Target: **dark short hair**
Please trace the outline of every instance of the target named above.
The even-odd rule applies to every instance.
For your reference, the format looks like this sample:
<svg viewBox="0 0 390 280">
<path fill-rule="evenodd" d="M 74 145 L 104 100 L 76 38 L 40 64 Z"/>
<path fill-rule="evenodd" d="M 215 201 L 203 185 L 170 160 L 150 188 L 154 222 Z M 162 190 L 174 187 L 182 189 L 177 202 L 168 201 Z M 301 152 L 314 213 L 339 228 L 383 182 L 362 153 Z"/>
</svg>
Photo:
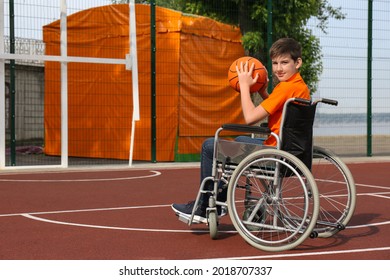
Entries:
<svg viewBox="0 0 390 280">
<path fill-rule="evenodd" d="M 281 55 L 283 55 L 290 54 L 292 59 L 295 61 L 302 56 L 302 49 L 300 43 L 295 40 L 291 38 L 282 38 L 273 43 L 273 44 L 270 49 L 270 55 L 271 59 L 272 59 Z"/>
</svg>

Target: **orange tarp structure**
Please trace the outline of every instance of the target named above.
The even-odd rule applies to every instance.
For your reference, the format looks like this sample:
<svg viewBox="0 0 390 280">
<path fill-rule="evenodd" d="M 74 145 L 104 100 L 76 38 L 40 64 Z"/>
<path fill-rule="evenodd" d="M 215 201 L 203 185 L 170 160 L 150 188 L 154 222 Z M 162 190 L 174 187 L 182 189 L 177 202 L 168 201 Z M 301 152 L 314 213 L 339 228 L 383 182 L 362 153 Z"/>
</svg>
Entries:
<svg viewBox="0 0 390 280">
<path fill-rule="evenodd" d="M 239 95 L 228 86 L 227 72 L 232 61 L 245 54 L 241 44 L 241 34 L 238 28 L 217 22 L 208 18 L 188 15 L 173 10 L 156 7 L 156 59 L 155 64 L 156 74 L 155 95 L 156 125 L 155 136 L 157 161 L 172 161 L 180 155 L 195 154 L 199 153 L 202 141 L 207 137 L 212 137 L 219 126 L 224 123 L 243 123 Z M 124 65 L 95 64 L 91 63 L 68 63 L 68 156 L 122 159 L 129 159 L 129 154 L 133 107 L 132 100 L 132 80 L 131 71 L 126 70 Z M 129 52 L 129 6 L 125 4 L 104 6 L 90 9 L 70 15 L 67 19 L 68 45 L 67 55 L 80 57 L 117 58 L 123 59 Z M 136 122 L 133 160 L 150 160 L 152 141 L 151 113 L 152 107 L 150 5 L 136 4 L 136 18 L 140 112 L 141 120 Z M 49 155 L 61 155 L 60 130 L 60 62 L 45 62 L 45 153 Z M 46 47 L 46 55 L 60 55 L 60 24 L 59 20 L 43 27 L 43 36 Z"/>
</svg>

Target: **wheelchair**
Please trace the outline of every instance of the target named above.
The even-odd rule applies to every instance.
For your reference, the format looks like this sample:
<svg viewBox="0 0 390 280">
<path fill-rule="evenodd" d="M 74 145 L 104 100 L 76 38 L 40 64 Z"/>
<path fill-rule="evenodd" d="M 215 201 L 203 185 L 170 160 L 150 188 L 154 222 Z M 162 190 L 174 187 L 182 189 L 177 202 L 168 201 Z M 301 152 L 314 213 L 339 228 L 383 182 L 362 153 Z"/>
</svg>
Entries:
<svg viewBox="0 0 390 280">
<path fill-rule="evenodd" d="M 217 207 L 226 209 L 235 228 L 247 243 L 258 249 L 269 251 L 281 251 L 293 249 L 309 237 L 329 237 L 344 229 L 352 217 L 356 202 L 356 193 L 354 179 L 348 168 L 332 151 L 313 145 L 313 126 L 316 108 L 319 102 L 337 106 L 337 101 L 328 99 L 309 100 L 291 97 L 285 104 L 283 109 L 280 135 L 271 132 L 268 127 L 233 124 L 222 125 L 215 133 L 213 165 L 212 176 L 205 178 L 201 183 L 192 214 L 189 218 L 178 216 L 180 220 L 191 226 L 201 193 L 209 193 L 209 206 L 206 211 L 207 222 L 211 238 L 215 240 L 218 236 L 219 217 Z M 276 147 L 258 145 L 222 139 L 220 135 L 222 131 L 230 131 L 260 135 L 271 135 L 277 139 Z M 218 192 L 227 187 L 227 201 L 218 200 Z M 207 180 L 213 181 L 213 190 L 207 190 L 204 186 Z"/>
</svg>

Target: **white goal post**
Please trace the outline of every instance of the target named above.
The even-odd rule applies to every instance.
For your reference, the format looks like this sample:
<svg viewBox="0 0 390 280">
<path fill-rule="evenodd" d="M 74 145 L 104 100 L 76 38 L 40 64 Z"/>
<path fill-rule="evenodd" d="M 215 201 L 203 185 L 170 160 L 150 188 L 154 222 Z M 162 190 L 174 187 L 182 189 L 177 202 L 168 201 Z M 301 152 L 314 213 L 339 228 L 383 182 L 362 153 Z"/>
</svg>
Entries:
<svg viewBox="0 0 390 280">
<path fill-rule="evenodd" d="M 22 60 L 53 61 L 61 63 L 61 165 L 40 165 L 39 168 L 56 167 L 68 167 L 68 96 L 67 87 L 68 83 L 67 70 L 68 63 L 85 63 L 108 64 L 124 65 L 127 70 L 132 71 L 133 108 L 130 143 L 129 166 L 132 166 L 133 151 L 135 131 L 135 122 L 140 120 L 139 103 L 138 72 L 137 49 L 136 35 L 135 0 L 129 0 L 129 44 L 130 54 L 128 54 L 122 59 L 85 57 L 67 56 L 67 0 L 58 0 L 60 3 L 60 44 L 61 56 L 19 54 L 5 53 L 4 42 L 4 21 L 5 9 L 4 0 L 0 0 L 0 93 L 0 126 L 0 169 L 6 168 L 6 140 L 5 87 L 5 60 Z M 35 166 L 23 166 L 23 168 L 32 168 Z M 12 168 L 18 168 L 13 165 Z"/>
</svg>

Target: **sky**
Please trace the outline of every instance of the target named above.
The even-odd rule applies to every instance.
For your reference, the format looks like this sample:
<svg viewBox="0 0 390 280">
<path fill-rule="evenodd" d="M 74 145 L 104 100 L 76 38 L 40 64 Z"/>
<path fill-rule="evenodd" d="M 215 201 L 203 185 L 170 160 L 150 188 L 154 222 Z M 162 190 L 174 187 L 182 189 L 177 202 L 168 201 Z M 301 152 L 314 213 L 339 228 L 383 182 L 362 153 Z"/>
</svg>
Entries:
<svg viewBox="0 0 390 280">
<path fill-rule="evenodd" d="M 42 26 L 50 23 L 60 18 L 60 0 L 14 0 L 15 22 L 15 37 L 26 38 L 42 39 Z M 107 5 L 113 3 L 109 0 L 67 0 L 68 15 L 69 14 L 93 7 Z M 4 0 L 5 5 L 4 9 L 7 16 L 5 22 L 5 35 L 9 34 L 8 30 L 9 26 L 9 0 Z"/>
<path fill-rule="evenodd" d="M 368 0 L 343 1 L 339 0 L 332 0 L 332 6 L 337 7 L 341 6 L 346 15 L 346 19 L 341 21 L 335 20 L 331 20 L 329 24 L 328 34 L 324 35 L 319 30 L 315 30 L 315 33 L 320 39 L 324 57 L 323 62 L 324 69 L 319 86 L 319 90 L 318 94 L 322 97 L 331 97 L 339 99 L 344 113 L 366 112 L 367 94 L 367 49 L 368 43 L 367 38 L 368 12 L 367 14 Z M 372 90 L 374 112 L 383 113 L 390 113 L 389 81 L 390 77 L 390 1 L 386 0 L 375 0 L 373 10 L 373 58 L 372 65 L 373 69 Z M 330 107 L 329 110 L 335 110 Z"/>
</svg>

